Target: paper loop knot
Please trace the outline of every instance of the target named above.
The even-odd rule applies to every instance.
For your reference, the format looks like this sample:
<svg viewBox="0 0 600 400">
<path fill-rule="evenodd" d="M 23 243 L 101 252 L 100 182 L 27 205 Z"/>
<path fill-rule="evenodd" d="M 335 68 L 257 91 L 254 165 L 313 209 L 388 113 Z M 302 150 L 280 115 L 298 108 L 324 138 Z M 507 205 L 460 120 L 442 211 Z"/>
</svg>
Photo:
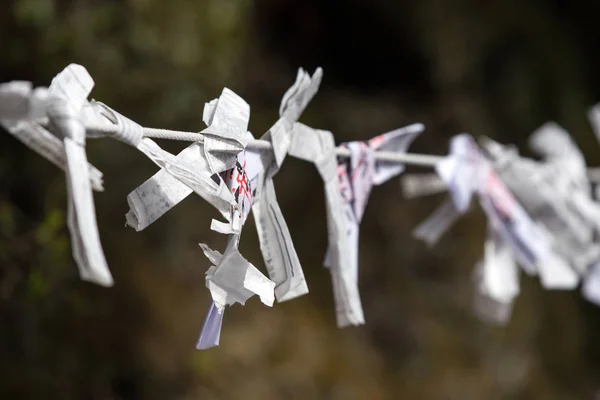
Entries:
<svg viewBox="0 0 600 400">
<path fill-rule="evenodd" d="M 85 128 L 83 122 L 80 117 L 80 113 L 75 109 L 67 98 L 61 97 L 52 97 L 48 99 L 47 106 L 47 113 L 51 120 L 52 124 L 56 126 L 58 134 L 71 139 L 81 146 L 85 146 Z"/>
</svg>

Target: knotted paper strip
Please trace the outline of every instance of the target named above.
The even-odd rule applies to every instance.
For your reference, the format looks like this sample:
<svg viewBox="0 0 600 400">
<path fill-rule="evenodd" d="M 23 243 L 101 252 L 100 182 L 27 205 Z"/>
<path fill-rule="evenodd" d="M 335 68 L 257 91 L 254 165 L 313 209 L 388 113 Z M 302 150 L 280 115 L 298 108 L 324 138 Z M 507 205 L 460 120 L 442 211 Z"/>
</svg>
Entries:
<svg viewBox="0 0 600 400">
<path fill-rule="evenodd" d="M 257 230 L 262 254 L 270 279 L 276 284 L 275 293 L 278 302 L 290 300 L 308 293 L 308 289 L 300 263 L 286 222 L 277 201 L 273 178 L 281 166 L 287 154 L 291 140 L 293 124 L 297 121 L 308 104 L 317 92 L 322 78 L 322 71 L 319 67 L 311 78 L 303 69 L 299 69 L 296 81 L 283 97 L 280 108 L 280 119 L 260 138 L 271 142 L 273 151 L 254 152 L 253 156 L 261 158 L 262 170 L 256 177 L 250 177 L 254 191 L 253 213 Z"/>
<path fill-rule="evenodd" d="M 368 200 L 373 185 L 379 185 L 401 173 L 404 167 L 402 164 L 376 163 L 375 156 L 375 151 L 393 151 L 397 153 L 405 153 L 412 142 L 423 130 L 423 124 L 414 124 L 378 136 L 366 142 L 352 142 L 341 145 L 350 151 L 350 157 L 339 161 L 337 168 L 337 173 L 339 184 L 339 189 L 343 202 L 342 214 L 345 219 L 345 232 L 350 249 L 349 260 L 350 264 L 344 267 L 348 274 L 354 280 L 353 285 L 358 286 L 359 271 L 358 266 L 359 228 Z M 329 247 L 323 264 L 328 268 L 332 266 L 331 253 L 331 247 Z"/>
<path fill-rule="evenodd" d="M 23 81 L 14 81 L 6 84 L 0 84 L 0 124 L 10 133 L 29 148 L 61 169 L 66 172 L 67 165 L 64 144 L 61 140 L 39 124 L 36 120 L 43 120 L 46 116 L 46 108 L 48 93 L 47 88 L 40 88 L 32 89 L 32 83 Z M 102 173 L 93 166 L 88 163 L 89 174 L 92 188 L 97 191 L 103 191 Z"/>
<path fill-rule="evenodd" d="M 248 140 L 246 135 L 249 118 L 249 106 L 239 96 L 225 88 L 220 98 L 206 105 L 204 115 L 204 121 L 209 127 L 206 131 L 211 136 L 208 141 L 210 148 L 206 149 L 205 144 L 196 142 L 162 165 L 172 167 L 183 164 L 190 165 L 196 176 L 175 177 L 173 171 L 161 170 L 128 195 L 130 210 L 126 216 L 128 225 L 140 232 L 194 191 L 218 209 L 225 218 L 229 218 L 230 207 L 235 201 L 217 174 L 225 170 L 211 170 L 235 164 L 235 157 L 243 148 L 240 143 L 244 144 Z M 219 144 L 215 134 L 222 128 L 225 136 L 223 142 Z M 150 139 L 143 139 L 144 143 Z"/>
<path fill-rule="evenodd" d="M 73 255 L 79 268 L 82 279 L 105 286 L 113 286 L 113 281 L 100 243 L 90 182 L 89 169 L 85 149 L 86 130 L 80 115 L 81 110 L 94 84 L 93 80 L 86 70 L 81 65 L 71 64 L 53 79 L 48 91 L 48 116 L 52 126 L 63 138 L 67 164 L 67 186 L 69 202 L 68 207 L 68 224 L 72 239 Z"/>
<path fill-rule="evenodd" d="M 237 206 L 231 208 L 230 225 L 224 224 L 213 220 L 212 229 L 230 235 L 227 247 L 223 255 L 203 244 L 200 245 L 203 249 L 206 256 L 213 265 L 207 272 L 206 279 L 207 286 L 210 290 L 213 301 L 206 317 L 197 345 L 197 349 L 206 349 L 218 345 L 220 340 L 220 334 L 225 306 L 237 302 L 244 305 L 246 300 L 255 294 L 259 296 L 264 304 L 273 306 L 275 283 L 268 279 L 250 263 L 242 257 L 238 250 L 238 245 L 242 227 L 251 209 L 253 197 L 248 174 L 255 174 L 260 164 L 257 158 L 246 158 L 244 151 L 236 156 L 235 167 L 223 173 L 225 183 L 234 196 L 237 202 Z M 250 133 L 247 139 L 252 139 Z"/>
<path fill-rule="evenodd" d="M 346 232 L 348 228 L 344 214 L 344 201 L 340 193 L 337 175 L 337 165 L 334 140 L 331 132 L 316 130 L 300 123 L 295 123 L 289 150 L 289 155 L 314 163 L 324 182 L 326 199 L 328 238 L 331 250 L 331 265 L 330 272 L 332 277 L 336 308 L 337 323 L 339 327 L 364 324 L 364 317 L 357 284 L 353 271 L 349 268 L 351 264 L 350 258 L 351 248 Z"/>
</svg>

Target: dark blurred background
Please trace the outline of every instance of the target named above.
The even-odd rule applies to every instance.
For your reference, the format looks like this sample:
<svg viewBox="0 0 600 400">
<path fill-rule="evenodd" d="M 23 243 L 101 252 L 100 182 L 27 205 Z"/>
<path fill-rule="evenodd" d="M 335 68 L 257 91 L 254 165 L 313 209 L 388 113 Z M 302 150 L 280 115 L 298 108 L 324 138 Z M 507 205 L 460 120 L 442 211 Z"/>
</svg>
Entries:
<svg viewBox="0 0 600 400">
<path fill-rule="evenodd" d="M 322 183 L 312 165 L 289 158 L 275 181 L 278 194 L 312 292 L 301 299 L 267 308 L 254 298 L 245 305 L 227 309 L 220 347 L 200 352 L 194 348 L 210 299 L 203 277 L 208 265 L 197 244 L 200 240 L 220 249 L 225 240 L 208 229 L 214 211 L 197 196 L 191 196 L 142 233 L 124 227 L 127 194 L 156 171 L 154 165 L 133 149 L 115 141 L 99 140 L 88 143 L 88 157 L 105 175 L 105 192 L 94 195 L 102 240 L 117 285 L 107 290 L 81 281 L 73 263 L 66 221 L 65 175 L 2 130 L 0 137 L 0 398 L 7 399 L 501 399 L 594 399 L 600 387 L 600 309 L 585 302 L 578 292 L 546 292 L 537 281 L 524 277 L 512 320 L 504 329 L 484 325 L 471 314 L 473 264 L 481 257 L 485 223 L 481 211 L 470 212 L 433 250 L 411 238 L 410 231 L 440 203 L 442 196 L 413 201 L 402 200 L 398 179 L 374 189 L 362 226 L 360 248 L 360 286 L 367 323 L 364 327 L 336 329 L 330 277 L 321 265 L 327 243 Z M 324 68 L 323 86 L 303 117 L 304 123 L 334 132 L 338 142 L 364 139 L 417 121 L 428 127 L 412 151 L 445 154 L 449 137 L 463 131 L 525 146 L 529 133 L 548 120 L 556 120 L 572 133 L 591 164 L 600 165 L 600 149 L 585 118 L 586 109 L 600 99 L 599 1 L 372 0 L 368 1 L 250 0 L 2 0 L 0 7 L 0 81 L 20 79 L 47 86 L 55 74 L 72 61 L 86 66 L 97 83 L 92 95 L 145 126 L 201 131 L 203 106 L 226 86 L 242 96 L 252 107 L 250 130 L 258 137 L 276 120 L 281 96 L 294 81 L 297 68 Z M 240 249 L 257 267 L 264 269 L 252 220 L 248 221 Z M 185 143 L 162 143 L 165 148 L 177 152 Z"/>
</svg>

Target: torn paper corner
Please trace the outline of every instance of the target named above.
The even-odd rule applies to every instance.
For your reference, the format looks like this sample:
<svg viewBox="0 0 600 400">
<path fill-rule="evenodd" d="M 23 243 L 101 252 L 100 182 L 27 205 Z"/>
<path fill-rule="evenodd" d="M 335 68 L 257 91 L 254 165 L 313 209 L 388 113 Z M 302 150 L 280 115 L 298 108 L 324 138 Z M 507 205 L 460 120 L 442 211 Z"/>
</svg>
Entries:
<svg viewBox="0 0 600 400">
<path fill-rule="evenodd" d="M 213 250 L 207 245 L 203 243 L 199 243 L 199 245 L 203 251 L 204 254 L 209 260 L 213 265 L 217 265 L 221 262 L 222 256 L 222 255 L 219 251 Z"/>
<path fill-rule="evenodd" d="M 240 145 L 241 149 L 245 148 L 248 140 L 246 134 L 250 117 L 250 106 L 244 99 L 229 89 L 224 88 L 221 95 L 216 102 L 213 101 L 206 103 L 203 118 L 208 127 L 201 132 L 206 135 L 214 135 L 221 139 L 237 143 Z"/>
<path fill-rule="evenodd" d="M 285 118 L 292 122 L 297 122 L 301 115 L 318 91 L 322 78 L 323 72 L 321 68 L 317 68 L 311 79 L 311 76 L 301 68 L 298 71 L 297 77 L 295 83 L 287 90 L 282 99 L 279 112 L 280 116 Z"/>
<path fill-rule="evenodd" d="M 417 123 L 376 136 L 368 141 L 368 145 L 372 150 L 380 151 L 393 152 L 399 154 L 403 154 L 407 152 L 409 147 L 412 143 L 424 130 L 424 124 Z M 373 180 L 373 185 L 380 185 L 405 171 L 405 165 L 401 163 L 387 163 L 379 162 L 375 164 Z"/>
<path fill-rule="evenodd" d="M 212 302 L 204 322 L 200 335 L 196 344 L 196 350 L 203 350 L 214 347 L 219 345 L 223 319 L 224 311 L 218 309 L 214 302 Z"/>
<path fill-rule="evenodd" d="M 265 305 L 272 306 L 274 301 L 274 291 L 275 283 L 268 279 L 255 267 L 245 259 L 234 246 L 229 246 L 223 255 L 219 258 L 219 253 L 202 244 L 201 246 L 206 256 L 215 265 L 207 271 L 206 280 L 206 284 L 217 307 L 221 309 L 227 305 L 232 305 L 238 303 L 244 305 L 248 298 L 257 295 Z"/>
</svg>

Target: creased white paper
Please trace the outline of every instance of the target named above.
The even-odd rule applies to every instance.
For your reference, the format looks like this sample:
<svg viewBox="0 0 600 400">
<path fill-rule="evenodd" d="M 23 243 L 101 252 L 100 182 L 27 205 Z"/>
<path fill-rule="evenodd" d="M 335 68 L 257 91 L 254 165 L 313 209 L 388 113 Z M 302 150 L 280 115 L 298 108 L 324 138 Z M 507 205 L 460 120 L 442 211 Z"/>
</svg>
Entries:
<svg viewBox="0 0 600 400">
<path fill-rule="evenodd" d="M 253 213 L 261 250 L 265 264 L 271 280 L 276 283 L 275 295 L 279 302 L 290 300 L 308 293 L 308 289 L 302 268 L 299 260 L 287 225 L 277 201 L 273 178 L 281 166 L 287 154 L 291 141 L 293 125 L 297 121 L 308 104 L 317 92 L 322 76 L 322 71 L 319 67 L 311 78 L 303 69 L 299 69 L 296 81 L 283 97 L 280 109 L 280 119 L 260 138 L 271 142 L 274 151 L 268 152 L 255 152 L 253 156 L 261 158 L 262 170 L 256 177 L 250 177 L 254 193 Z"/>
<path fill-rule="evenodd" d="M 251 209 L 253 198 L 249 183 L 248 173 L 255 174 L 258 167 L 259 160 L 255 158 L 246 159 L 244 151 L 237 155 L 234 168 L 224 172 L 224 181 L 228 188 L 234 195 L 237 205 L 231 208 L 230 225 L 213 220 L 212 229 L 229 235 L 228 245 L 223 255 L 200 243 L 206 257 L 214 265 L 207 271 L 206 280 L 213 302 L 207 316 L 197 345 L 197 349 L 204 349 L 218 345 L 223 315 L 225 306 L 237 303 L 244 305 L 247 299 L 254 295 L 258 295 L 263 303 L 269 306 L 273 305 L 275 283 L 266 277 L 240 254 L 238 250 L 238 245 L 242 227 Z"/>
<path fill-rule="evenodd" d="M 204 134 L 204 154 L 210 169 L 214 173 L 218 173 L 233 168 L 235 163 L 236 155 L 245 148 L 248 138 L 246 135 L 250 114 L 250 107 L 242 98 L 229 89 L 225 88 L 216 103 L 212 102 L 208 104 L 205 110 L 203 118 L 208 127 L 201 132 Z"/>
<path fill-rule="evenodd" d="M 507 322 L 510 317 L 514 300 L 519 293 L 519 271 L 511 248 L 493 228 L 488 227 L 488 232 L 484 248 L 484 258 L 476 267 L 475 311 L 482 318 L 494 323 L 503 324 Z"/>
<path fill-rule="evenodd" d="M 331 265 L 330 272 L 332 276 L 336 308 L 337 323 L 339 327 L 364 324 L 364 318 L 355 272 L 348 268 L 351 264 L 350 257 L 351 247 L 345 233 L 348 228 L 343 212 L 344 201 L 340 193 L 337 175 L 337 165 L 333 135 L 329 132 L 313 129 L 300 123 L 295 123 L 289 151 L 289 155 L 314 163 L 324 182 L 327 208 L 328 236 L 331 252 Z"/>
<path fill-rule="evenodd" d="M 71 64 L 53 79 L 48 92 L 48 115 L 52 125 L 63 138 L 67 164 L 68 216 L 68 224 L 72 239 L 73 255 L 79 268 L 82 279 L 106 286 L 113 286 L 113 281 L 100 242 L 95 214 L 95 210 L 90 183 L 89 170 L 85 149 L 86 130 L 79 114 L 94 84 L 92 78 L 82 66 Z"/>
<path fill-rule="evenodd" d="M 225 170 L 218 170 L 227 166 L 234 167 L 237 155 L 251 136 L 247 131 L 249 112 L 249 106 L 234 93 L 225 89 L 218 102 L 208 103 L 204 121 L 211 124 L 207 129 L 211 140 L 205 139 L 205 143 L 195 142 L 176 156 L 165 154 L 151 139 L 144 138 L 138 149 L 142 151 L 163 169 L 145 182 L 128 195 L 130 210 L 126 215 L 127 223 L 138 231 L 143 230 L 194 191 L 218 209 L 222 216 L 230 222 L 230 206 L 237 204 L 231 192 L 227 190 L 219 174 Z M 217 135 L 221 128 L 225 138 L 221 141 Z M 188 166 L 183 170 L 177 170 L 179 166 Z M 206 149 L 207 143 L 211 143 L 210 149 Z M 194 174 L 188 175 L 189 170 Z M 235 108 L 240 106 L 242 110 Z"/>
<path fill-rule="evenodd" d="M 267 278 L 242 256 L 234 245 L 229 244 L 223 255 L 216 251 L 212 250 L 205 244 L 199 244 L 209 259 L 214 265 L 210 267 L 206 275 L 206 282 L 216 307 L 221 313 L 226 305 L 231 305 L 238 303 L 244 305 L 247 300 L 254 295 L 259 296 L 264 305 L 272 306 L 274 301 L 274 288 L 275 284 Z M 235 238 L 231 238 L 229 242 L 237 240 Z"/>
<path fill-rule="evenodd" d="M 350 156 L 346 159 L 342 159 L 337 166 L 337 173 L 339 184 L 339 190 L 343 201 L 342 210 L 346 228 L 345 233 L 350 247 L 349 260 L 350 264 L 343 268 L 354 281 L 353 285 L 358 286 L 359 271 L 358 266 L 359 228 L 368 200 L 373 185 L 379 185 L 401 173 L 404 167 L 402 164 L 376 163 L 375 158 L 375 151 L 392 151 L 400 153 L 405 153 L 411 143 L 423 129 L 422 124 L 416 124 L 407 127 L 398 129 L 378 136 L 366 142 L 352 142 L 341 145 L 350 151 Z M 331 246 L 327 251 L 324 264 L 329 269 L 332 264 Z"/>
</svg>

